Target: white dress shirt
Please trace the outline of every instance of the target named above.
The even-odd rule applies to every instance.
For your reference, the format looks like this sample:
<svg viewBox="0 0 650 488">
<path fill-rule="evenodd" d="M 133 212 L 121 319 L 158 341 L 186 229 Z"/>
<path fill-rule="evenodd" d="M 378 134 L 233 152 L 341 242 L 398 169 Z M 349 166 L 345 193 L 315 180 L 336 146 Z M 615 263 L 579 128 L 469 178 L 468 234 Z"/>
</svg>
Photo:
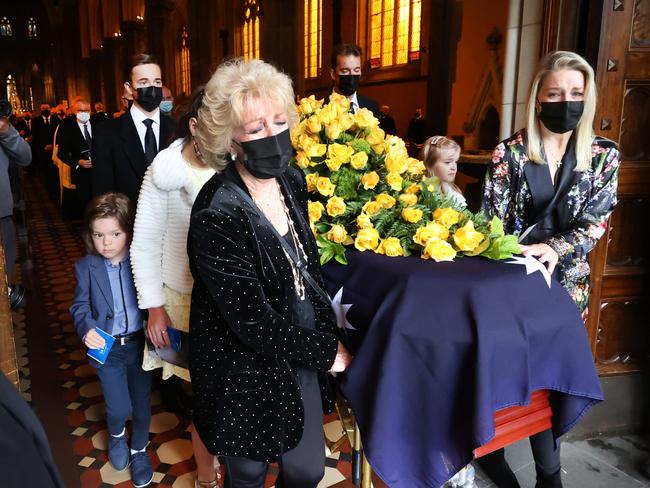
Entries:
<svg viewBox="0 0 650 488">
<path fill-rule="evenodd" d="M 143 121 L 149 118 L 154 121 L 152 127 L 156 142 L 157 149 L 159 149 L 160 135 L 160 112 L 157 108 L 152 117 L 147 117 L 134 103 L 130 109 L 130 113 L 138 133 L 143 150 L 145 150 L 145 136 L 147 128 Z"/>
<path fill-rule="evenodd" d="M 76 121 L 78 125 L 82 135 L 84 138 L 85 140 L 84 125 L 86 125 L 86 126 L 91 137 L 92 139 L 92 130 L 91 125 L 89 120 L 86 124 L 80 122 L 77 118 Z"/>
</svg>

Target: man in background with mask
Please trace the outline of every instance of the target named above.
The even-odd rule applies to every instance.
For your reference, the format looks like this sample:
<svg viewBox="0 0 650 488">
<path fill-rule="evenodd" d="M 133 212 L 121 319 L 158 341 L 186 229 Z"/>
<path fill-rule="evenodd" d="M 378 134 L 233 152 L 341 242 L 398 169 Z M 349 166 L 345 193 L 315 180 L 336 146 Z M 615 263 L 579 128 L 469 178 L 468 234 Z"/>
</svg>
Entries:
<svg viewBox="0 0 650 488">
<path fill-rule="evenodd" d="M 118 118 L 104 122 L 97 127 L 91 150 L 92 158 L 92 187 L 93 195 L 99 195 L 109 192 L 120 192 L 128 196 L 135 207 L 145 171 L 158 152 L 168 146 L 174 130 L 174 123 L 170 117 L 161 117 L 159 106 L 163 97 L 161 70 L 155 58 L 148 54 L 138 54 L 133 57 L 124 90 L 133 100 L 133 104 L 125 114 Z"/>
<path fill-rule="evenodd" d="M 159 107 L 162 114 L 167 116 L 172 117 L 172 112 L 174 105 L 174 99 L 173 95 L 171 91 L 167 86 L 163 86 L 163 98 Z"/>
<path fill-rule="evenodd" d="M 91 151 L 93 134 L 96 124 L 91 121 L 90 105 L 86 100 L 78 99 L 72 108 L 75 113 L 75 117 L 67 117 L 59 126 L 56 138 L 58 148 L 57 157 L 70 168 L 71 180 L 75 184 L 79 201 L 77 210 L 72 214 L 81 216 L 92 195 L 91 173 L 92 169 Z"/>
<path fill-rule="evenodd" d="M 353 44 L 343 43 L 336 46 L 333 51 L 331 61 L 332 67 L 330 71 L 330 75 L 334 83 L 333 91 L 349 98 L 352 111 L 356 113 L 359 108 L 367 108 L 373 113 L 375 117 L 379 116 L 379 108 L 377 103 L 372 99 L 362 96 L 357 92 L 362 72 L 361 67 L 361 48 Z"/>
</svg>

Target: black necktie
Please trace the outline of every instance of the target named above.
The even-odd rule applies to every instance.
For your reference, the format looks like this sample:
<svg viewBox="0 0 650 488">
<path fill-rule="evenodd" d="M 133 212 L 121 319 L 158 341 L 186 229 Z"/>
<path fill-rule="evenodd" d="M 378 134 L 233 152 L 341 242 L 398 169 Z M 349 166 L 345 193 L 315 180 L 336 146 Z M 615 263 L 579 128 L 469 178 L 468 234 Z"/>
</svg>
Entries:
<svg viewBox="0 0 650 488">
<path fill-rule="evenodd" d="M 350 106 L 352 110 L 352 112 L 356 114 L 357 110 L 357 107 L 355 102 L 350 102 Z"/>
<path fill-rule="evenodd" d="M 144 145 L 145 159 L 148 166 L 151 163 L 155 157 L 157 153 L 157 146 L 155 136 L 152 127 L 154 121 L 151 119 L 146 119 L 142 121 L 147 127 L 145 136 L 144 141 Z"/>
<path fill-rule="evenodd" d="M 91 146 L 92 139 L 88 130 L 87 123 L 84 123 L 83 125 L 84 133 L 84 137 L 86 141 L 87 145 L 90 150 Z"/>
</svg>

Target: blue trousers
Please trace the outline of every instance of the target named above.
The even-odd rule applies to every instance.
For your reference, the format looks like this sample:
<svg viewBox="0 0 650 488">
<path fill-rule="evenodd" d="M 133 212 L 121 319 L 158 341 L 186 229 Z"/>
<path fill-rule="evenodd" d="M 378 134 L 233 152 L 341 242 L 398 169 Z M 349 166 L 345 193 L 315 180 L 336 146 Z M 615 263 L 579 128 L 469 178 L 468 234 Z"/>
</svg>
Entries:
<svg viewBox="0 0 650 488">
<path fill-rule="evenodd" d="M 117 341 L 113 344 L 108 357 L 104 365 L 97 365 L 97 371 L 103 390 L 106 408 L 108 431 L 110 435 L 118 435 L 122 432 L 129 417 L 132 416 L 133 424 L 131 443 L 131 448 L 135 450 L 141 450 L 147 445 L 149 438 L 149 430 L 151 414 L 151 373 L 142 369 L 144 339 L 130 342 L 122 346 Z"/>
</svg>

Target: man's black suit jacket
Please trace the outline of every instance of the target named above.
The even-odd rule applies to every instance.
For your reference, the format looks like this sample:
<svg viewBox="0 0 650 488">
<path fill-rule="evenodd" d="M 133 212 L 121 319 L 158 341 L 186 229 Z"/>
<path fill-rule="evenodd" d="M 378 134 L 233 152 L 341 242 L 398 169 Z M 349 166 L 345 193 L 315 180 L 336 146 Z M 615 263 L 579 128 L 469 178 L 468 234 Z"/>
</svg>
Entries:
<svg viewBox="0 0 650 488">
<path fill-rule="evenodd" d="M 360 95 L 357 91 L 357 99 L 359 103 L 359 108 L 366 108 L 372 112 L 374 116 L 378 118 L 380 111 L 378 105 L 373 99 Z"/>
<path fill-rule="evenodd" d="M 50 145 L 53 144 L 54 134 L 57 127 L 61 120 L 52 114 L 49 119 L 49 124 L 46 124 L 42 116 L 32 119 L 32 138 L 31 142 L 34 160 L 35 159 L 41 162 L 47 158 L 47 156 L 51 156 L 50 152 L 46 154 L 44 149 L 46 145 Z"/>
<path fill-rule="evenodd" d="M 82 212 L 92 197 L 92 180 L 91 175 L 92 169 L 82 167 L 77 164 L 80 159 L 90 159 L 91 155 L 91 147 L 89 147 L 75 117 L 70 117 L 63 120 L 59 126 L 56 138 L 58 149 L 57 155 L 60 160 L 71 168 L 71 174 L 72 182 L 76 185 L 78 193 L 80 205 Z M 89 121 L 90 126 L 91 140 L 95 132 L 95 125 Z"/>
<path fill-rule="evenodd" d="M 130 112 L 127 112 L 119 118 L 105 121 L 97 125 L 93 139 L 92 150 L 92 187 L 93 195 L 100 195 L 109 192 L 121 192 L 130 198 L 135 207 L 141 184 L 148 165 L 145 159 L 144 150 Z M 161 115 L 160 120 L 159 150 L 165 149 L 171 141 L 174 130 L 174 123 L 171 118 Z"/>
</svg>

